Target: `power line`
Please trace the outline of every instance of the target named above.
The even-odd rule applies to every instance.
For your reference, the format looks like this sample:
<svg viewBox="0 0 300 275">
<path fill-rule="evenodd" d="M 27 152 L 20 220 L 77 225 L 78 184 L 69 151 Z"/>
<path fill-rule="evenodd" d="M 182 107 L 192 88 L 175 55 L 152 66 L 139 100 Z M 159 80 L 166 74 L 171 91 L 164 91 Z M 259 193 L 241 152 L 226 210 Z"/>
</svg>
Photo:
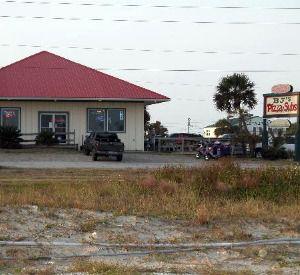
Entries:
<svg viewBox="0 0 300 275">
<path fill-rule="evenodd" d="M 125 68 L 127 67 L 121 68 L 111 68 L 108 67 L 104 68 L 94 68 L 95 70 L 102 71 L 119 71 L 136 72 L 140 72 L 144 71 L 149 72 L 168 72 L 189 73 L 242 73 L 281 73 L 300 72 L 300 69 L 296 70 L 272 70 L 264 69 L 266 70 L 258 69 L 250 69 L 228 70 L 213 69 L 181 68 L 164 69 L 152 68 Z M 32 67 L 23 67 L 23 69 L 27 69 L 28 70 L 33 69 L 54 70 L 66 70 L 68 69 L 62 67 L 60 68 L 54 67 L 56 68 L 49 68 L 34 66 L 30 66 Z M 6 66 L 2 66 L 2 68 L 4 67 Z"/>
<path fill-rule="evenodd" d="M 22 1 L 8 0 L 1 3 L 6 4 L 11 4 L 34 5 L 61 5 L 65 6 L 72 5 L 84 6 L 115 7 L 122 7 L 137 8 L 142 7 L 149 8 L 164 9 L 168 8 L 181 9 L 224 9 L 228 10 L 235 9 L 248 9 L 279 10 L 300 10 L 300 7 L 268 7 L 258 6 L 254 7 L 248 6 L 240 6 L 236 5 L 226 6 L 210 6 L 188 5 L 161 5 L 163 4 L 157 5 L 133 4 L 122 4 L 102 3 L 98 3 L 84 2 L 80 3 L 66 2 L 59 2 L 55 3 L 48 1 L 39 1 L 41 2 L 33 1 Z"/>
<path fill-rule="evenodd" d="M 192 73 L 190 72 L 199 73 L 283 73 L 296 72 L 300 72 L 300 69 L 296 70 L 265 70 L 255 69 L 253 70 L 249 69 L 231 70 L 209 69 L 179 69 L 181 68 L 175 69 L 168 69 L 146 68 L 111 68 L 105 67 L 107 68 L 94 68 L 95 70 L 102 71 L 120 71 L 135 72 L 139 71 L 140 72 L 144 71 L 149 72 L 169 72 L 188 73 Z M 66 68 L 61 68 L 29 67 L 23 67 L 23 69 L 28 69 L 59 70 L 66 70 Z M 4 65 L 2 68 L 5 67 Z"/>
<path fill-rule="evenodd" d="M 172 20 L 168 19 L 162 20 L 158 20 L 136 19 L 118 18 L 112 19 L 108 19 L 97 17 L 99 18 L 92 18 L 70 17 L 54 17 L 38 16 L 10 15 L 0 15 L 0 19 L 23 19 L 42 20 L 44 19 L 60 21 L 64 20 L 69 21 L 79 21 L 83 20 L 92 21 L 110 21 L 118 23 L 127 23 L 125 22 L 134 23 L 165 23 L 169 24 L 176 23 L 174 24 L 181 23 L 189 23 L 201 25 L 203 24 L 207 25 L 214 24 L 237 25 L 300 25 L 300 22 L 270 22 L 248 21 L 230 21 L 226 22 L 210 21 L 190 21 Z"/>
<path fill-rule="evenodd" d="M 237 51 L 226 51 L 210 50 L 188 49 L 181 50 L 169 49 L 162 49 L 140 48 L 122 48 L 100 47 L 89 47 L 91 46 L 84 47 L 75 45 L 63 46 L 65 47 L 55 45 L 51 46 L 46 46 L 35 44 L 22 44 L 24 43 L 19 44 L 11 45 L 13 44 L 2 43 L 0 46 L 3 47 L 16 47 L 41 48 L 62 49 L 60 48 L 69 49 L 89 51 L 93 50 L 96 51 L 119 51 L 130 52 L 153 53 L 155 52 L 160 53 L 179 53 L 196 54 L 200 53 L 201 54 L 216 55 L 220 54 L 233 55 L 247 55 L 251 54 L 256 55 L 267 55 L 290 56 L 299 56 L 300 53 L 294 52 L 277 52 L 263 51 L 259 52 Z"/>
<path fill-rule="evenodd" d="M 132 72 L 137 71 L 158 72 L 169 72 L 188 73 L 192 73 L 190 72 L 199 73 L 283 73 L 296 72 L 300 72 L 300 69 L 296 70 L 265 70 L 255 69 L 251 70 L 251 69 L 230 70 L 210 69 L 167 69 L 147 68 L 96 68 L 96 70 L 105 71 L 111 71 L 109 70 L 116 71 L 130 71 Z"/>
</svg>

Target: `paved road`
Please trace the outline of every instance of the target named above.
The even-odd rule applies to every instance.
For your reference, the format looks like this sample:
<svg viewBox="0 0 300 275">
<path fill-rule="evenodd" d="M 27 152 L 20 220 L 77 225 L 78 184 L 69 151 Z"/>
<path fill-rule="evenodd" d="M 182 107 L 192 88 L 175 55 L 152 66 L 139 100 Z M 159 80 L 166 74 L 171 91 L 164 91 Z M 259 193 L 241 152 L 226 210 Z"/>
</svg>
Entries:
<svg viewBox="0 0 300 275">
<path fill-rule="evenodd" d="M 98 161 L 92 161 L 92 158 L 81 153 L 72 150 L 58 149 L 23 149 L 21 150 L 0 150 L 0 166 L 5 167 L 28 168 L 91 168 L 114 169 L 126 169 L 131 168 L 135 169 L 140 168 L 157 168 L 165 166 L 173 166 L 196 167 L 207 165 L 216 162 L 212 161 L 207 162 L 202 160 L 197 160 L 193 155 L 169 154 L 139 153 L 125 153 L 122 162 L 118 162 L 113 159 L 108 159 L 104 158 Z M 242 167 L 253 168 L 261 167 L 263 165 L 279 166 L 291 164 L 288 162 L 272 162 L 243 160 L 238 160 Z"/>
</svg>

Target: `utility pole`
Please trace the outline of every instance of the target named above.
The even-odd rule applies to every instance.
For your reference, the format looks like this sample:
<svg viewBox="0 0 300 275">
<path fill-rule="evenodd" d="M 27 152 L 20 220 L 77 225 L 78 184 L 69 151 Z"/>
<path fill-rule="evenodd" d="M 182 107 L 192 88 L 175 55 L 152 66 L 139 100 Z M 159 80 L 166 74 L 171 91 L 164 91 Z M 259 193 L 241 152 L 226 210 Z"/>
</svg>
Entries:
<svg viewBox="0 0 300 275">
<path fill-rule="evenodd" d="M 188 118 L 188 124 L 187 125 L 188 129 L 188 133 L 190 133 L 191 122 L 191 118 Z"/>
</svg>

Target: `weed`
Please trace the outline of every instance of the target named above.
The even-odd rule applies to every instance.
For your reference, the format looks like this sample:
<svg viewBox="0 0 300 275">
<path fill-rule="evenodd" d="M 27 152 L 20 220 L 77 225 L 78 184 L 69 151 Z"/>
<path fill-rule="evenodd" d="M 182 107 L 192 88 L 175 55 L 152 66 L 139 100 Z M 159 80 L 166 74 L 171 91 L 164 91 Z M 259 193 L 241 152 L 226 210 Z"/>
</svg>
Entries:
<svg viewBox="0 0 300 275">
<path fill-rule="evenodd" d="M 201 224 L 208 224 L 210 219 L 210 213 L 208 209 L 207 209 L 205 205 L 202 205 L 198 207 L 197 212 L 197 221 Z"/>
<path fill-rule="evenodd" d="M 8 267 L 9 266 L 9 262 L 4 260 L 0 259 L 0 271 L 3 270 L 3 269 Z"/>
<path fill-rule="evenodd" d="M 69 208 L 86 209 L 100 211 L 108 211 L 118 214 L 144 215 L 197 221 L 201 224 L 211 223 L 215 220 L 229 220 L 245 218 L 251 218 L 267 220 L 274 220 L 284 218 L 294 220 L 300 220 L 300 169 L 296 167 L 281 168 L 262 168 L 250 170 L 240 168 L 237 164 L 229 160 L 221 160 L 212 165 L 197 168 L 167 167 L 149 171 L 142 170 L 120 171 L 116 173 L 103 170 L 61 170 L 49 169 L 46 174 L 43 170 L 2 169 L 0 179 L 2 183 L 0 187 L 0 206 L 36 205 L 40 207 L 57 208 Z M 89 232 L 95 229 L 97 222 L 93 220 L 83 221 L 79 229 L 84 232 Z M 55 210 L 46 214 L 50 219 L 56 215 Z"/>
<path fill-rule="evenodd" d="M 126 267 L 127 266 L 122 266 L 118 264 L 102 262 L 91 262 L 79 260 L 78 260 L 74 262 L 72 266 L 69 270 L 69 272 L 85 272 L 89 274 L 103 274 L 112 275 L 125 274 L 123 275 L 130 274 L 140 274 L 134 268 Z"/>
<path fill-rule="evenodd" d="M 98 223 L 99 222 L 95 219 L 89 219 L 85 221 L 79 225 L 79 230 L 82 232 L 91 232 L 95 230 Z"/>
</svg>

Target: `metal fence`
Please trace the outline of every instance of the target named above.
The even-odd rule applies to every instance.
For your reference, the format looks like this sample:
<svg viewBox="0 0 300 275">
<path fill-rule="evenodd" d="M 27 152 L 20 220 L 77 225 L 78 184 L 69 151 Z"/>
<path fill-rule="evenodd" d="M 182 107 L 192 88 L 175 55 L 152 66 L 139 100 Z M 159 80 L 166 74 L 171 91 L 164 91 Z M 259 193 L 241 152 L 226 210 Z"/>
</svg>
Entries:
<svg viewBox="0 0 300 275">
<path fill-rule="evenodd" d="M 196 151 L 197 148 L 199 143 L 204 139 L 200 138 L 171 138 L 167 137 L 165 138 L 159 137 L 154 139 L 151 150 L 161 152 L 192 152 Z"/>
</svg>

